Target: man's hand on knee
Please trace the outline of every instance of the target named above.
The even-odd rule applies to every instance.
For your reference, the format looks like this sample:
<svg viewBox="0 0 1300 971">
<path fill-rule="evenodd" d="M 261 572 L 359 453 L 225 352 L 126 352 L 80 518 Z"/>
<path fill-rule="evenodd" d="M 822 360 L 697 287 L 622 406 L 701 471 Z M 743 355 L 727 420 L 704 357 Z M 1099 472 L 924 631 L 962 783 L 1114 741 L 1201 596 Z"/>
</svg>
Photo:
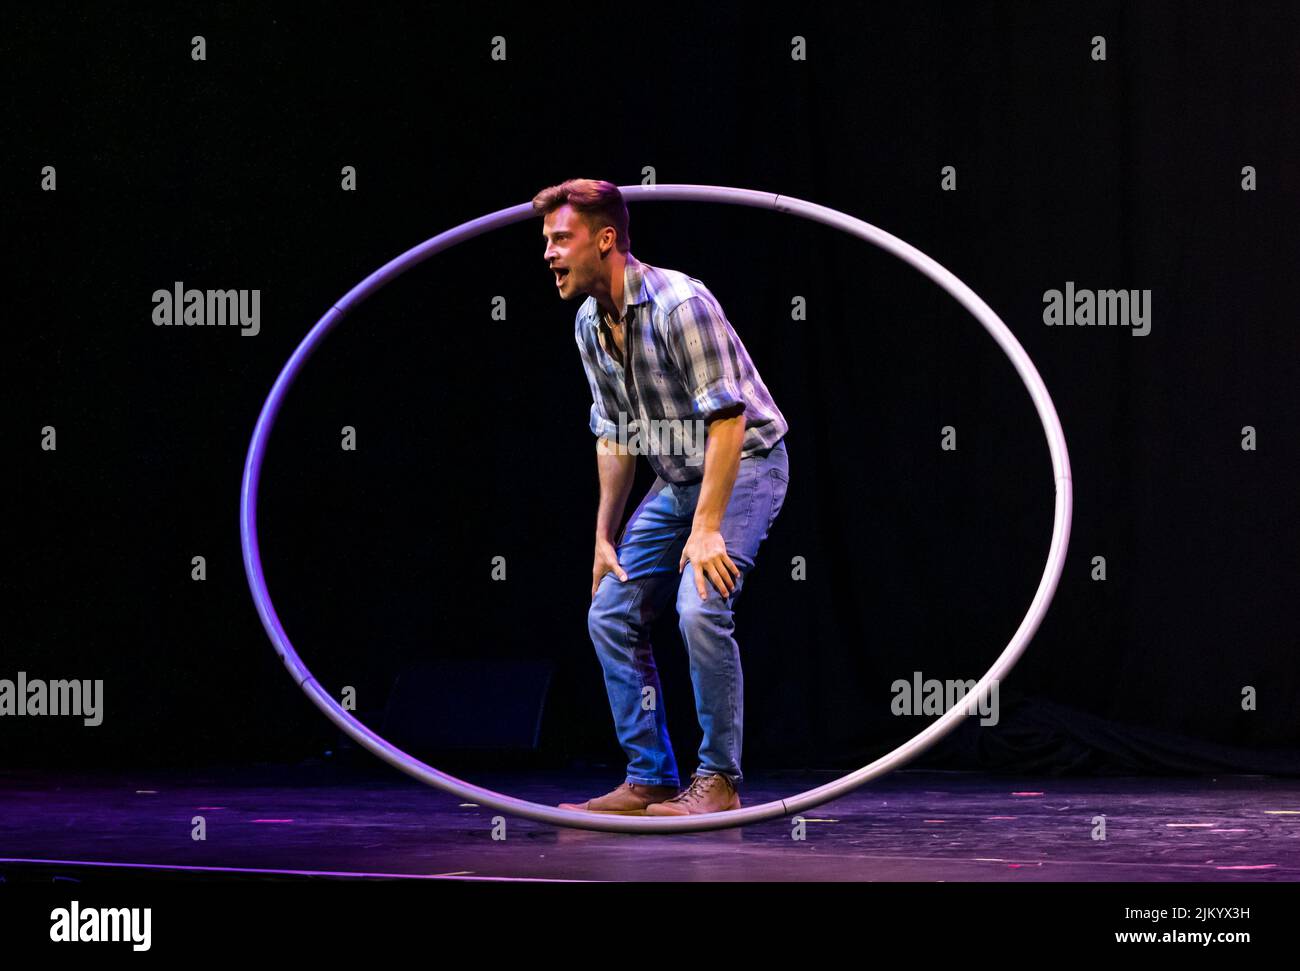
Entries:
<svg viewBox="0 0 1300 971">
<path fill-rule="evenodd" d="M 606 573 L 613 572 L 621 582 L 626 582 L 627 575 L 618 562 L 617 552 L 613 544 L 608 540 L 603 539 L 597 541 L 595 549 L 591 595 L 593 601 L 602 578 Z"/>
<path fill-rule="evenodd" d="M 741 571 L 727 554 L 725 542 L 719 530 L 694 529 L 688 539 L 679 562 L 679 574 L 688 560 L 694 568 L 696 588 L 702 600 L 707 599 L 706 577 L 723 597 L 729 596 L 735 590 L 735 578 L 739 577 Z"/>
</svg>

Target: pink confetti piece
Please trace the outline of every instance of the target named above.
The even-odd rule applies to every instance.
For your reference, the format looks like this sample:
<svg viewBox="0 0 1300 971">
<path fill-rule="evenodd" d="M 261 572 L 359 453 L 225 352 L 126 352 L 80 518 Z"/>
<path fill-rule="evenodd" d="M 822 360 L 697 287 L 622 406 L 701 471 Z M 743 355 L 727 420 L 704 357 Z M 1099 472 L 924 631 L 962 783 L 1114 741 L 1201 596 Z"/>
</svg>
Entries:
<svg viewBox="0 0 1300 971">
<path fill-rule="evenodd" d="M 1227 865 L 1215 867 L 1216 869 L 1223 870 L 1260 870 L 1274 868 L 1278 865 L 1274 864 L 1265 864 L 1263 865 Z"/>
<path fill-rule="evenodd" d="M 1043 796 L 1045 792 L 1039 791 L 1023 791 L 1019 792 L 1012 792 L 1011 795 L 1017 797 L 1036 797 Z"/>
</svg>

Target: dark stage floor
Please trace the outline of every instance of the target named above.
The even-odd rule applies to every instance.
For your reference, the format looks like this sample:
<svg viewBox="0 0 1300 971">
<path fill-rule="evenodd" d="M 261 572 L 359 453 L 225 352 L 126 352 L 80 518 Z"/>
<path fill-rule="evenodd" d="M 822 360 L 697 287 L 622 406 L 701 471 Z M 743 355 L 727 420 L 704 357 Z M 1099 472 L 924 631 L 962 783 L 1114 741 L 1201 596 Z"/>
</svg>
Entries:
<svg viewBox="0 0 1300 971">
<path fill-rule="evenodd" d="M 132 876 L 137 879 L 408 878 L 661 881 L 854 881 L 1283 882 L 1300 880 L 1300 780 L 1234 775 L 1194 778 L 1018 778 L 934 771 L 899 771 L 807 814 L 807 840 L 792 840 L 790 820 L 774 820 L 733 830 L 673 836 L 611 834 L 555 828 L 508 816 L 506 840 L 492 839 L 492 812 L 404 778 L 321 766 L 260 767 L 235 769 L 58 773 L 26 770 L 0 772 L 0 875 L 11 881 Z M 464 775 L 474 783 L 549 805 L 602 793 L 621 781 L 620 776 L 531 772 Z M 790 772 L 751 776 L 741 793 L 747 805 L 795 794 L 833 779 L 836 773 Z M 206 817 L 206 841 L 191 839 L 194 816 Z M 1106 840 L 1093 839 L 1098 815 L 1105 817 Z"/>
</svg>

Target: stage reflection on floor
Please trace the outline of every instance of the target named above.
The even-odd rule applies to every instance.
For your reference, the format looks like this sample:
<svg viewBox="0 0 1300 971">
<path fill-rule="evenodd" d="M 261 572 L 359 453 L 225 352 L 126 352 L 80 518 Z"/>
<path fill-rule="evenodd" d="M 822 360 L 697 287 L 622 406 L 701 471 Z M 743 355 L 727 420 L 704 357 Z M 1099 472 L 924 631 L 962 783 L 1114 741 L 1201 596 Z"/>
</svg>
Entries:
<svg viewBox="0 0 1300 971">
<path fill-rule="evenodd" d="M 724 831 L 676 835 L 609 834 L 542 825 L 472 805 L 388 770 L 349 772 L 330 766 L 260 766 L 251 768 L 59 773 L 26 770 L 0 771 L 0 876 L 12 881 L 70 878 L 93 883 L 97 874 L 152 879 L 414 878 L 653 881 L 1294 881 L 1300 878 L 1300 780 L 1231 775 L 1195 778 L 1026 778 L 929 771 L 899 771 L 803 815 Z M 605 793 L 622 780 L 616 773 L 503 772 L 463 777 L 476 784 L 549 805 Z M 740 792 L 746 806 L 792 795 L 834 779 L 837 773 L 786 772 L 751 775 Z"/>
</svg>

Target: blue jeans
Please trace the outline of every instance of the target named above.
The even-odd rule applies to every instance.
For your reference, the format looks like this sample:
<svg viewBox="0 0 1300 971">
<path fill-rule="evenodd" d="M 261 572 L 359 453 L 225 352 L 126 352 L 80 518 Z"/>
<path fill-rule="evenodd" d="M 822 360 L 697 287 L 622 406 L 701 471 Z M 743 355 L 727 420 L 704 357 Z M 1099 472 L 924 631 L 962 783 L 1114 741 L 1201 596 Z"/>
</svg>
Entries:
<svg viewBox="0 0 1300 971">
<path fill-rule="evenodd" d="M 740 783 L 743 710 L 743 681 L 738 647 L 733 636 L 733 609 L 759 548 L 782 507 L 788 486 L 787 450 L 783 439 L 766 454 L 742 457 L 720 530 L 729 556 L 741 572 L 731 596 L 723 596 L 705 576 L 707 599 L 700 599 L 691 562 L 678 574 L 678 562 L 690 533 L 702 482 L 676 484 L 658 478 L 630 519 L 616 545 L 618 561 L 629 579 L 621 581 L 611 572 L 601 578 L 589 611 L 589 629 L 603 672 L 617 735 L 628 758 L 627 782 L 651 785 L 681 785 L 667 730 L 664 701 L 649 638 L 650 627 L 675 592 L 680 631 L 687 648 L 698 720 L 702 733 L 697 775 L 721 774 Z"/>
</svg>

